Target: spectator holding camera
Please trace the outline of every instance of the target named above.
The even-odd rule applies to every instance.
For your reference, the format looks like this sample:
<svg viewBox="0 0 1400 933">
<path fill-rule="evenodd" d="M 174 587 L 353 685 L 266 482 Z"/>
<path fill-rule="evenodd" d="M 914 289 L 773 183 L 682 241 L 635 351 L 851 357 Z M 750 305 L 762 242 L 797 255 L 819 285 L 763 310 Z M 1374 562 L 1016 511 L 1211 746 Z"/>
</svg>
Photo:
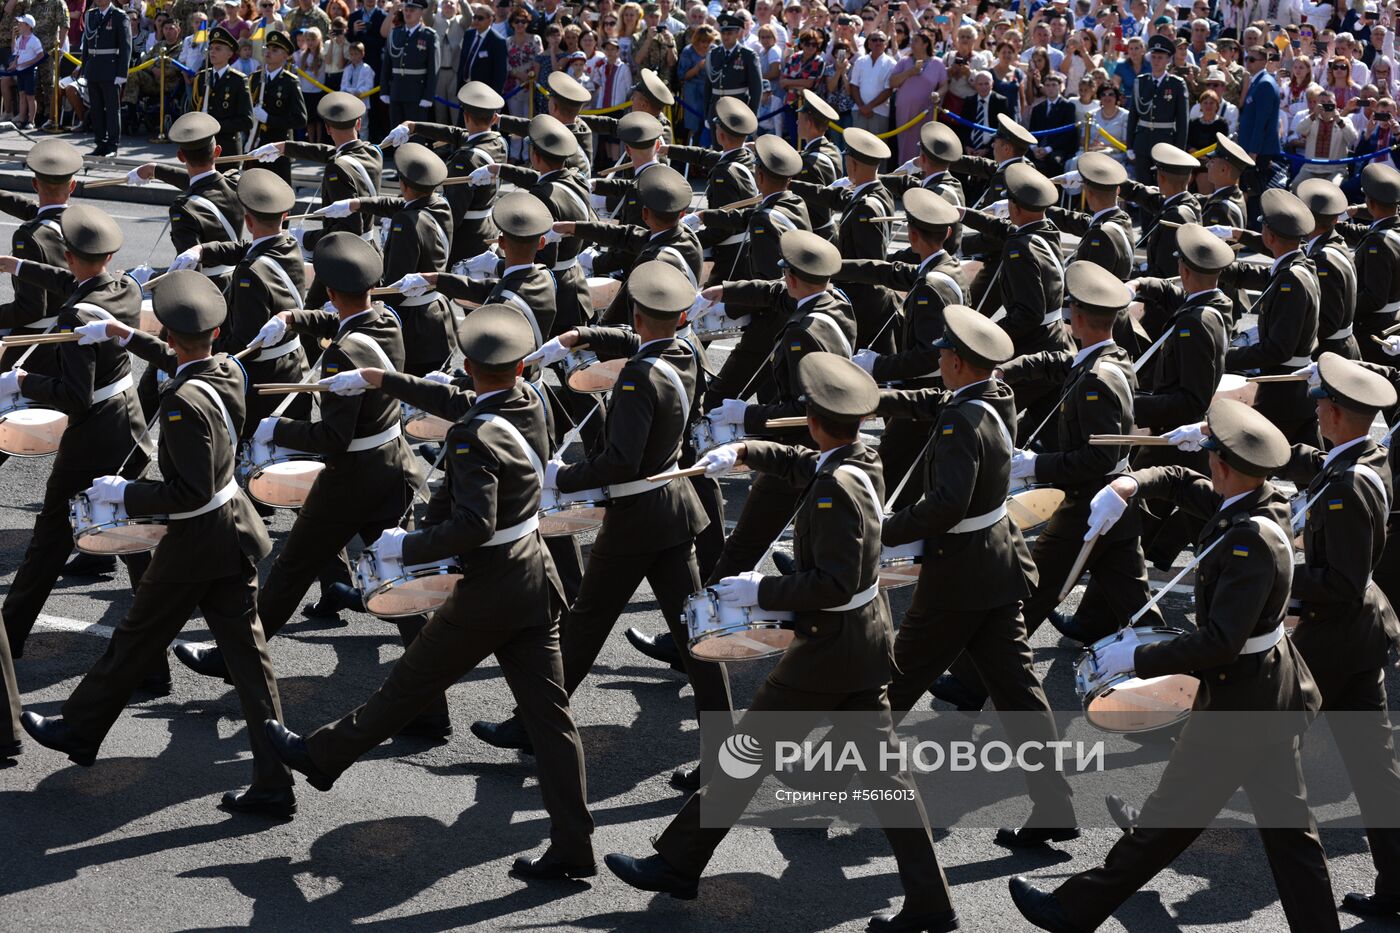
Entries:
<svg viewBox="0 0 1400 933">
<path fill-rule="evenodd" d="M 1326 89 L 1318 95 L 1315 107 L 1297 124 L 1297 134 L 1302 144 L 1301 154 L 1311 160 L 1334 160 L 1348 157 L 1358 141 L 1358 134 L 1351 121 L 1345 118 L 1332 92 Z M 1337 182 L 1345 172 L 1344 166 L 1308 163 L 1301 166 L 1293 182 L 1294 186 L 1309 177 L 1318 177 Z"/>
</svg>

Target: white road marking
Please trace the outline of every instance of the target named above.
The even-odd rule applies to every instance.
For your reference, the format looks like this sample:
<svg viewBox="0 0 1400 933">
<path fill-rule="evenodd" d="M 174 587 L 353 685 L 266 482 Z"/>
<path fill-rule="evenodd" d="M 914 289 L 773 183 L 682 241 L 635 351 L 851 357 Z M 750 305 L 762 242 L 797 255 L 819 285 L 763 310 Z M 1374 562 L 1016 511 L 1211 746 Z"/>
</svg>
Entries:
<svg viewBox="0 0 1400 933">
<path fill-rule="evenodd" d="M 65 617 L 46 614 L 41 614 L 36 622 L 36 628 L 44 630 L 72 632 L 110 638 L 114 630 L 112 626 L 95 622 L 86 622 Z M 192 643 L 187 640 L 177 638 L 171 644 L 181 644 Z M 198 645 L 203 642 L 193 642 Z"/>
</svg>

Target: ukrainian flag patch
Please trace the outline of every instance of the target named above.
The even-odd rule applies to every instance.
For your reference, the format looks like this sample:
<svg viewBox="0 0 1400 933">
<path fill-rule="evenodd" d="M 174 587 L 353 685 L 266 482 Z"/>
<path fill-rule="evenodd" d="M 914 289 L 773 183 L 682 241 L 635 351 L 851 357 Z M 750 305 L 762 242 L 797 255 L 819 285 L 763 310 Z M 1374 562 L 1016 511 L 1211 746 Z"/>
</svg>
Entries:
<svg viewBox="0 0 1400 933">
<path fill-rule="evenodd" d="M 1344 503 L 1342 499 L 1338 498 L 1339 499 L 1330 499 L 1328 502 L 1328 507 L 1329 511 L 1336 510 L 1342 510 L 1344 506 Z"/>
<path fill-rule="evenodd" d="M 245 278 L 239 280 L 239 287 L 244 288 L 250 287 L 251 279 Z"/>
<path fill-rule="evenodd" d="M 457 443 L 454 448 L 454 454 L 459 455 L 467 453 L 470 451 L 470 445 L 465 443 Z"/>
<path fill-rule="evenodd" d="M 1087 401 L 1098 401 L 1100 397 L 1098 391 L 1091 391 L 1086 393 L 1085 397 Z"/>
<path fill-rule="evenodd" d="M 941 430 L 941 436 L 948 436 L 954 433 L 954 428 L 950 424 L 949 426 L 944 426 Z"/>
<path fill-rule="evenodd" d="M 327 374 L 333 374 L 338 373 L 339 369 L 338 365 L 328 364 L 324 368 L 324 372 Z"/>
<path fill-rule="evenodd" d="M 624 382 L 620 384 L 623 391 L 635 391 L 636 387 L 635 382 Z"/>
<path fill-rule="evenodd" d="M 833 507 L 833 500 L 829 497 L 822 497 L 817 500 L 817 509 L 829 509 Z"/>
<path fill-rule="evenodd" d="M 172 409 L 167 414 L 167 418 L 168 422 L 175 423 L 181 421 L 183 417 L 182 412 L 179 410 Z"/>
<path fill-rule="evenodd" d="M 1019 251 L 1013 251 L 1009 253 L 1009 259 L 1016 259 L 1020 258 L 1021 254 Z"/>
<path fill-rule="evenodd" d="M 802 348 L 800 342 L 794 342 L 789 345 L 789 351 L 800 351 Z"/>
<path fill-rule="evenodd" d="M 1284 293 L 1291 292 L 1292 286 L 1288 284 L 1280 286 L 1280 291 Z"/>
<path fill-rule="evenodd" d="M 1240 557 L 1247 557 L 1250 552 L 1249 547 L 1245 546 L 1235 546 L 1232 550 L 1233 556 Z"/>
<path fill-rule="evenodd" d="M 1178 332 L 1179 337 L 1187 338 L 1191 337 L 1192 333 L 1189 328 L 1181 328 Z"/>
</svg>

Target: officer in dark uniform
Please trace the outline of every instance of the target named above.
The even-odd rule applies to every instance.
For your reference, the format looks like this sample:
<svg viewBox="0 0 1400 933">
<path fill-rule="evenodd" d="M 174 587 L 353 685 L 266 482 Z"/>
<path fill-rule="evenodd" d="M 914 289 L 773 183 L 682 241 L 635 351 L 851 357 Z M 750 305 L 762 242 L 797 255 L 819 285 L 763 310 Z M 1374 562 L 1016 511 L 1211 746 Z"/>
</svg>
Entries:
<svg viewBox="0 0 1400 933">
<path fill-rule="evenodd" d="M 1168 278 L 1175 274 L 1177 245 L 1176 241 L 1177 227 L 1187 223 L 1201 223 L 1201 209 L 1197 196 L 1188 190 L 1192 174 L 1200 167 L 1199 160 L 1182 149 L 1159 142 L 1152 150 L 1158 184 L 1156 189 L 1131 179 L 1120 183 L 1120 197 L 1139 206 L 1142 225 L 1147 231 L 1141 242 L 1145 245 L 1146 260 L 1139 269 L 1146 275 L 1156 278 Z M 1159 331 L 1148 322 L 1147 332 L 1155 338 Z M 1149 312 L 1147 321 L 1153 320 Z"/>
<path fill-rule="evenodd" d="M 962 144 L 956 133 L 944 124 L 931 120 L 921 128 L 919 150 L 915 160 L 916 171 L 879 175 L 880 181 L 896 198 L 901 198 L 913 188 L 925 188 L 938 194 L 956 209 L 967 205 L 961 182 L 948 169 L 963 156 Z M 957 254 L 961 246 L 962 231 L 961 222 L 953 226 L 944 247 L 951 253 Z M 892 255 L 894 259 L 910 263 L 919 261 L 911 249 Z"/>
<path fill-rule="evenodd" d="M 318 422 L 270 416 L 258 422 L 252 440 L 323 456 L 327 468 L 319 473 L 267 575 L 257 604 L 267 638 L 279 633 L 319 572 L 357 535 L 366 546 L 375 542 L 386 528 L 397 528 L 412 501 L 417 477 L 415 458 L 401 434 L 399 403 L 385 394 L 355 395 L 322 394 Z M 360 238 L 343 232 L 322 237 L 313 260 L 318 278 L 325 279 L 334 311 L 315 309 L 277 312 L 260 331 L 262 344 L 278 345 L 293 331 L 332 341 L 319 360 L 322 378 L 353 369 L 369 367 L 404 371 L 404 335 L 393 313 L 370 301 L 369 290 L 382 277 L 380 253 Z M 226 660 L 219 648 L 185 644 L 176 647 L 176 656 L 195 672 L 209 676 L 225 676 Z M 441 693 L 407 729 L 411 734 L 434 738 L 451 735 L 445 699 Z M 420 616 L 395 619 L 405 646 L 410 643 L 424 622 Z"/>
<path fill-rule="evenodd" d="M 1249 345 L 1232 347 L 1226 353 L 1226 371 L 1284 375 L 1309 364 L 1317 344 L 1320 294 L 1315 266 L 1299 248 L 1314 226 L 1311 213 L 1295 195 L 1281 189 L 1270 189 L 1260 198 L 1263 211 L 1263 244 L 1275 259 L 1272 267 L 1234 262 L 1222 272 L 1221 282 L 1262 291 L 1252 308 L 1258 315 L 1258 342 Z M 1253 405 L 1293 442 L 1321 446 L 1315 410 L 1303 382 L 1260 384 Z"/>
<path fill-rule="evenodd" d="M 634 227 L 642 224 L 642 205 L 637 193 L 638 181 L 648 171 L 663 165 L 657 157 L 657 143 L 661 139 L 663 128 L 659 120 L 647 113 L 630 113 L 617 122 L 615 134 L 624 146 L 623 158 L 631 163 L 631 167 L 591 181 L 590 186 L 595 196 L 606 196 L 606 207 L 618 225 Z M 608 243 L 608 248 L 594 259 L 592 269 L 593 276 L 611 275 L 629 270 L 636 264 L 636 253 L 626 246 L 626 239 Z M 604 323 L 621 323 L 630 316 L 630 304 L 624 303 L 617 322 L 604 318 Z"/>
<path fill-rule="evenodd" d="M 1328 179 L 1310 178 L 1298 184 L 1296 194 L 1312 214 L 1313 229 L 1304 247 L 1304 254 L 1315 264 L 1320 293 L 1318 332 L 1316 355 L 1331 352 L 1349 359 L 1361 359 L 1353 325 L 1357 294 L 1357 272 L 1351 250 L 1336 229 L 1337 222 L 1347 208 L 1346 196 L 1336 184 Z"/>
<path fill-rule="evenodd" d="M 251 75 L 249 81 L 253 106 L 252 115 L 256 123 L 249 147 L 255 141 L 260 144 L 284 142 L 293 138 L 295 131 L 307 127 L 307 110 L 299 78 L 286 67 L 294 46 L 284 31 L 273 30 L 266 33 L 263 67 Z M 266 166 L 290 184 L 291 179 L 291 161 L 285 156 Z"/>
<path fill-rule="evenodd" d="M 1109 852 L 1102 867 L 1075 874 L 1049 894 L 1019 875 L 1009 881 L 1012 898 L 1020 912 L 1042 930 L 1073 931 L 1097 929 L 1113 911 L 1189 846 L 1239 788 L 1245 788 L 1255 812 L 1280 898 L 1290 929 L 1326 932 L 1340 929 L 1324 853 L 1308 805 L 1299 756 L 1300 735 L 1322 703 L 1317 686 L 1284 628 L 1293 573 L 1293 554 L 1287 501 L 1265 477 L 1288 464 L 1290 451 L 1285 437 L 1260 413 L 1229 399 L 1213 403 L 1208 414 L 1211 479 L 1179 466 L 1129 472 L 1095 497 L 1106 522 L 1126 509 L 1129 499 L 1147 496 L 1174 500 L 1208 522 L 1196 545 L 1201 561 L 1195 576 L 1196 630 L 1168 641 L 1142 645 L 1132 629 L 1096 657 L 1104 677 L 1127 671 L 1146 678 L 1188 673 L 1201 679 L 1193 710 L 1214 714 L 1190 719 L 1179 734 L 1161 782 L 1138 814 L 1114 798 L 1114 807 L 1127 830 Z"/>
<path fill-rule="evenodd" d="M 1400 219 L 1395 215 L 1400 201 L 1400 171 L 1372 160 L 1361 172 L 1361 185 L 1368 214 L 1375 219 L 1369 225 L 1338 223 L 1336 229 L 1353 249 L 1356 264 L 1357 288 L 1354 328 L 1362 360 L 1385 365 L 1389 360 L 1372 338 L 1383 334 L 1400 320 Z"/>
<path fill-rule="evenodd" d="M 769 134 L 757 139 L 753 145 L 755 163 L 753 171 L 758 192 L 764 198 L 756 205 L 738 209 L 715 208 L 697 212 L 695 223 L 728 236 L 740 231 L 744 235 L 733 278 L 777 280 L 781 272 L 781 236 L 789 230 L 811 230 L 806 203 L 790 187 L 790 181 L 802 171 L 802 160 L 796 150 L 779 135 Z M 771 348 L 774 331 L 764 343 Z"/>
<path fill-rule="evenodd" d="M 673 128 L 666 109 L 674 106 L 676 102 L 673 93 L 652 69 L 643 68 L 631 92 L 631 114 L 643 113 L 656 118 L 661 124 L 661 142 L 668 146 L 674 141 Z M 625 119 L 606 115 L 584 115 L 583 120 L 587 122 L 594 134 L 601 136 L 617 136 L 620 122 Z"/>
<path fill-rule="evenodd" d="M 1254 160 L 1240 145 L 1223 133 L 1217 133 L 1215 149 L 1207 159 L 1206 168 L 1207 180 L 1216 187 L 1200 202 L 1201 222 L 1205 226 L 1222 225 L 1244 230 L 1247 225 L 1245 198 L 1239 187 L 1239 181 L 1244 172 L 1254 168 Z"/>
<path fill-rule="evenodd" d="M 498 92 L 483 82 L 473 81 L 462 86 L 457 96 L 461 104 L 465 127 L 417 121 L 410 121 L 393 130 L 381 145 L 403 145 L 412 134 L 434 142 L 448 142 L 453 150 L 446 160 L 449 178 L 464 176 L 487 164 L 508 162 L 508 148 L 504 138 L 495 128 L 505 101 Z M 497 232 L 491 221 L 491 206 L 498 189 L 498 183 L 493 180 L 484 184 L 451 185 L 445 192 L 454 220 L 448 263 L 449 269 L 461 260 L 482 252 Z"/>
<path fill-rule="evenodd" d="M 867 762 L 878 760 L 878 747 L 893 740 L 887 685 L 892 673 L 888 646 L 892 637 L 887 600 L 878 590 L 879 536 L 885 485 L 877 454 L 860 441 L 859 424 L 874 408 L 878 393 L 870 378 L 840 356 L 817 352 L 801 358 L 797 375 L 807 400 L 807 418 L 821 450 L 757 441 L 722 448 L 727 463 L 716 463 L 717 473 L 741 459 L 760 475 L 803 488 L 795 517 L 795 572 L 780 577 L 747 572 L 721 581 L 715 589 L 726 604 L 792 611 L 798 636 L 760 687 L 736 730 L 757 736 L 765 751 L 772 742 L 807 732 L 790 717 L 805 716 L 815 726 L 824 710 L 865 711 L 851 737 Z M 611 853 L 604 862 L 623 881 L 642 890 L 664 892 L 683 899 L 695 898 L 701 873 L 769 770 L 764 767 L 745 780 L 717 771 L 654 842 L 656 854 L 642 859 Z M 877 795 L 896 802 L 874 804 L 896 859 L 906 898 L 901 909 L 875 915 L 868 928 L 875 931 L 954 930 L 958 927 L 947 882 L 939 866 L 920 799 L 907 773 L 878 770 L 864 778 Z"/>
<path fill-rule="evenodd" d="M 993 159 L 965 154 L 954 162 L 951 169 L 955 174 L 985 181 L 985 186 L 968 208 L 977 209 L 1008 199 L 1004 173 L 1009 166 L 1022 163 L 1030 165 L 1026 155 L 1037 142 L 1033 134 L 1003 113 L 996 116 L 997 130 L 992 140 Z M 974 233 L 965 237 L 962 244 L 962 255 L 967 258 L 983 256 L 983 265 L 974 278 L 969 297 L 972 302 L 980 302 L 997 276 L 1000 262 L 1000 250 Z"/>
<path fill-rule="evenodd" d="M 86 80 L 89 96 L 89 116 L 95 140 L 94 156 L 113 156 L 117 154 L 121 133 L 121 86 L 126 83 L 132 55 L 130 21 L 125 10 L 106 0 L 104 4 L 90 6 L 85 14 L 78 55 L 83 63 L 78 70 Z"/>
<path fill-rule="evenodd" d="M 570 710 L 560 651 L 558 619 L 564 604 L 561 586 L 537 526 L 544 463 L 551 449 L 545 406 L 521 377 L 523 359 L 532 349 L 536 336 L 514 307 L 491 303 L 471 313 L 456 334 L 476 390 L 472 392 L 376 367 L 340 373 L 329 381 L 333 391 L 364 392 L 367 386 L 455 422 L 446 436 L 448 478 L 439 493 L 444 519 L 412 534 L 391 528 L 377 543 L 382 558 L 387 547 L 397 551 L 406 565 L 455 558 L 464 574 L 447 602 L 430 620 L 367 703 L 302 738 L 276 722 L 266 723 L 268 733 L 281 758 L 323 792 L 362 755 L 398 732 L 489 655 L 494 654 L 520 709 L 520 718 L 535 750 L 541 795 L 551 821 L 549 848 L 539 857 L 516 859 L 512 871 L 530 878 L 579 878 L 595 875 L 582 746 Z"/>
<path fill-rule="evenodd" d="M 753 111 L 739 99 L 722 97 L 715 105 L 713 131 L 716 148 L 692 146 L 672 146 L 666 151 L 673 163 L 691 165 L 695 170 L 706 174 L 706 203 L 709 208 L 721 208 L 734 201 L 751 198 L 758 193 L 753 173 L 753 153 L 745 144 L 747 137 L 757 129 L 757 121 Z M 713 268 L 705 283 L 710 286 L 733 276 L 742 241 L 742 233 L 724 237 L 716 234 L 701 234 L 701 243 L 710 250 Z"/>
<path fill-rule="evenodd" d="M 254 126 L 249 78 L 230 64 L 238 54 L 238 41 L 224 26 L 216 26 L 209 32 L 208 47 L 209 66 L 195 75 L 192 87 L 192 108 L 213 117 L 219 125 L 216 141 L 225 157 L 243 153 L 243 134 L 250 132 Z"/>
<path fill-rule="evenodd" d="M 938 350 L 935 344 L 944 334 L 943 308 L 966 303 L 967 282 L 958 259 L 947 248 L 947 241 L 959 219 L 958 209 L 929 188 L 915 187 L 906 192 L 904 205 L 908 220 L 908 240 L 919 261 L 917 265 L 899 261 L 845 259 L 836 282 L 868 282 L 906 293 L 898 352 L 883 355 L 869 348 L 858 351 L 852 359 L 881 384 L 899 381 L 906 389 L 938 385 Z M 923 491 L 923 476 L 914 468 L 929 440 L 927 427 L 909 419 L 894 419 L 886 424 L 879 450 L 882 468 L 892 482 L 904 486 L 891 508 L 900 508 L 913 503 Z"/>
<path fill-rule="evenodd" d="M 547 77 L 546 84 L 548 91 L 548 114 L 565 126 L 578 143 L 567 159 L 567 165 L 586 179 L 591 173 L 591 162 L 593 150 L 593 132 L 587 121 L 580 116 L 580 111 L 592 102 L 592 93 L 566 72 L 556 70 Z M 531 118 L 502 114 L 499 120 L 499 131 L 508 136 L 533 138 Z"/>
<path fill-rule="evenodd" d="M 390 121 L 394 126 L 406 121 L 424 120 L 431 117 L 438 69 L 438 40 L 435 30 L 422 23 L 425 0 L 406 0 L 402 7 L 403 23 L 393 28 L 385 44 L 379 76 L 382 89 L 381 98 L 388 104 Z"/>
<path fill-rule="evenodd" d="M 705 98 L 708 102 L 706 120 L 713 120 L 718 114 L 717 104 L 720 100 L 730 99 L 743 104 L 752 112 L 756 112 L 761 99 L 763 79 L 757 56 L 753 50 L 739 42 L 743 21 L 738 15 L 725 12 L 718 17 L 721 42 L 710 49 L 703 74 Z"/>
<path fill-rule="evenodd" d="M 839 115 L 826 101 L 810 89 L 803 89 L 797 108 L 797 126 L 803 169 L 795 178 L 825 188 L 842 175 L 844 156 L 828 136 L 832 125 L 838 123 Z M 834 242 L 837 227 L 829 209 L 813 197 L 804 197 L 813 231 Z"/>
<path fill-rule="evenodd" d="M 694 303 L 694 288 L 688 277 L 668 263 L 656 261 L 635 269 L 630 292 L 634 307 L 634 329 L 587 327 L 563 333 L 526 359 L 547 365 L 561 359 L 572 347 L 585 343 L 602 359 L 628 359 L 606 404 L 607 444 L 580 462 L 567 464 L 554 460 L 547 465 L 545 485 L 564 493 L 608 486 L 609 507 L 590 553 L 582 586 L 563 627 L 564 684 L 571 695 L 590 671 L 609 633 L 643 579 L 649 581 L 674 640 L 686 642 L 683 601 L 701 588 L 693 539 L 709 522 L 690 482 L 645 479 L 672 470 L 681 455 L 696 399 L 700 369 L 696 352 L 674 334 L 681 315 Z M 693 689 L 697 718 L 705 711 L 727 713 L 732 709 L 727 676 L 721 664 L 698 660 L 687 652 L 682 659 Z M 517 717 L 500 724 L 476 723 L 472 731 L 480 738 L 498 747 L 523 748 L 528 741 Z M 715 748 L 701 751 L 702 766 L 708 775 Z M 687 783 L 694 769 L 683 769 Z"/>
<path fill-rule="evenodd" d="M 1126 139 L 1132 147 L 1127 154 L 1138 179 L 1151 178 L 1157 156 L 1153 149 L 1156 144 L 1165 143 L 1181 149 L 1186 146 L 1190 105 L 1189 91 L 1183 78 L 1167 71 L 1175 51 L 1173 40 L 1163 36 L 1153 36 L 1148 41 L 1148 57 L 1151 71 L 1137 76 L 1129 115 Z"/>
<path fill-rule="evenodd" d="M 888 694 L 896 717 L 908 711 L 963 651 L 968 651 L 998 711 L 1017 711 L 1018 717 L 1003 721 L 1015 744 L 1056 741 L 1056 725 L 1033 666 L 1021 605 L 1036 581 L 1036 569 L 1018 526 L 1008 517 L 1005 506 L 1014 449 L 1018 402 L 1006 384 L 992 377 L 992 370 L 1013 356 L 1013 341 L 998 325 L 964 305 L 944 308 L 945 335 L 938 342 L 941 377 L 947 389 L 884 390 L 877 410 L 882 416 L 934 421 L 931 442 L 923 454 L 924 492 L 917 502 L 892 514 L 883 525 L 882 540 L 887 547 L 923 541 L 922 565 L 913 597 L 892 648 L 897 670 Z M 998 829 L 996 842 L 1015 849 L 1077 838 L 1070 788 L 1060 773 L 1043 766 L 1026 770 L 1033 808 L 1026 827 Z M 949 586 L 955 580 L 978 581 L 976 586 Z M 1019 180 L 1008 178 L 1014 193 Z"/>
<path fill-rule="evenodd" d="M 1393 814 L 1400 811 L 1400 769 L 1396 762 L 1385 684 L 1390 648 L 1400 630 L 1394 609 L 1374 581 L 1385 546 L 1394 485 L 1385 450 L 1368 436 L 1378 412 L 1395 406 L 1398 393 L 1386 378 L 1333 353 L 1323 353 L 1312 368 L 1315 379 L 1310 389 L 1329 452 L 1299 444 L 1281 475 L 1295 481 L 1311 506 L 1303 513 L 1303 563 L 1294 567 L 1290 597 L 1298 606 L 1299 622 L 1290 636 L 1319 687 L 1328 722 L 1355 790 L 1377 872 L 1374 894 L 1347 893 L 1341 906 L 1358 914 L 1394 918 L 1400 911 L 1400 830 L 1394 828 Z"/>
<path fill-rule="evenodd" d="M 168 531 L 153 551 L 127 614 L 116 627 L 104 652 L 63 705 L 59 716 L 24 715 L 24 728 L 38 743 L 64 753 L 80 766 L 92 766 L 100 745 L 148 671 L 165 666 L 165 650 L 198 609 L 228 662 L 227 675 L 240 700 L 253 758 L 253 780 L 249 789 L 222 795 L 224 808 L 286 819 L 296 812 L 292 775 L 275 756 L 258 723 L 281 716 L 279 695 L 256 607 L 258 584 L 256 564 L 272 550 L 266 530 L 236 480 L 237 443 L 247 390 L 244 373 L 234 360 L 210 352 L 224 311 L 216 285 L 195 271 L 175 271 L 155 286 L 153 297 L 154 312 L 167 332 L 163 340 L 113 320 L 97 320 L 83 327 L 84 338 L 101 350 L 125 354 L 116 338 L 131 352 L 172 376 L 160 400 L 159 463 L 162 480 L 99 476 L 87 493 L 90 498 L 122 504 L 129 516 L 163 517 Z"/>
</svg>

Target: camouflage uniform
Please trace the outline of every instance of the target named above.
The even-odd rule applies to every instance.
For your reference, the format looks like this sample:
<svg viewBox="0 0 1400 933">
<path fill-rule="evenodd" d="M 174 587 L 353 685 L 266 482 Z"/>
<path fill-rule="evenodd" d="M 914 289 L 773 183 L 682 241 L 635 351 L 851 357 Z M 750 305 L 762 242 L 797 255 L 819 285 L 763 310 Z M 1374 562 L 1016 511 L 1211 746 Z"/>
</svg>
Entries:
<svg viewBox="0 0 1400 933">
<path fill-rule="evenodd" d="M 183 79 L 182 73 L 171 60 L 177 58 L 181 50 L 182 41 L 178 39 L 169 44 L 163 40 L 157 43 L 149 53 L 142 56 L 132 67 L 154 58 L 164 51 L 169 57 L 163 64 L 146 69 L 131 75 L 123 90 L 123 101 L 128 104 L 138 103 L 142 99 L 158 99 L 160 87 L 160 70 L 165 69 L 165 87 L 168 91 L 180 85 Z"/>
<path fill-rule="evenodd" d="M 38 37 L 49 54 L 39 63 L 36 75 L 36 96 L 41 122 L 51 116 L 55 62 L 52 51 L 67 32 L 70 22 L 69 12 L 63 0 L 31 0 L 27 3 L 23 1 L 16 6 L 16 15 L 20 14 L 22 6 L 35 20 L 34 35 Z"/>
</svg>

